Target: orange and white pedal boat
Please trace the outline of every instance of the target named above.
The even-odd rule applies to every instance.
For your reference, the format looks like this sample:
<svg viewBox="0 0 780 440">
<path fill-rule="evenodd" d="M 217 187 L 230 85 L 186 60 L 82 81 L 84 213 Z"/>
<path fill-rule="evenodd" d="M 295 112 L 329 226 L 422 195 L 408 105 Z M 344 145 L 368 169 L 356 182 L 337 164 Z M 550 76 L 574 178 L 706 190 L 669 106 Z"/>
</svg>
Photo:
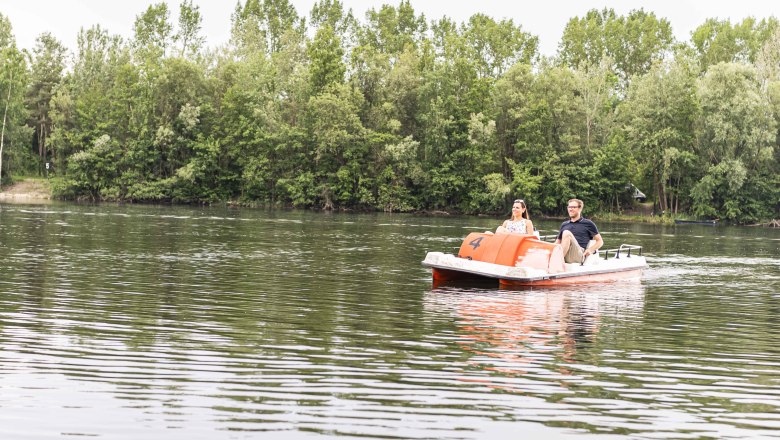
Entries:
<svg viewBox="0 0 780 440">
<path fill-rule="evenodd" d="M 648 266 L 640 246 L 623 244 L 617 249 L 601 250 L 596 254 L 588 256 L 582 263 L 565 263 L 562 250 L 560 245 L 544 241 L 535 235 L 511 234 L 471 233 L 464 240 L 457 255 L 447 254 L 440 252 L 428 252 L 422 265 L 432 268 L 434 282 L 463 280 L 496 279 L 503 286 L 545 286 L 617 281 L 628 279 L 638 279 L 641 275 L 641 271 Z"/>
</svg>

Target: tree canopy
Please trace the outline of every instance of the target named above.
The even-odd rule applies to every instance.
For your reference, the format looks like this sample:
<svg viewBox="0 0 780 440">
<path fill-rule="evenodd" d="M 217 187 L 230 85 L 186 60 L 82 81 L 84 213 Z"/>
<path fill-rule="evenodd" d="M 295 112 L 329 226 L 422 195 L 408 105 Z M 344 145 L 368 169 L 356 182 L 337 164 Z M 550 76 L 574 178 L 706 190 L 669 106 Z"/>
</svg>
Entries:
<svg viewBox="0 0 780 440">
<path fill-rule="evenodd" d="M 468 213 L 505 212 L 514 197 L 524 198 L 532 212 L 563 216 L 566 199 L 578 197 L 600 211 L 621 211 L 635 204 L 627 187 L 639 186 L 662 213 L 680 213 L 745 223 L 776 217 L 780 208 L 780 30 L 776 18 L 747 18 L 738 23 L 712 18 L 699 25 L 688 41 L 675 41 L 669 21 L 641 8 L 621 16 L 611 9 L 594 9 L 567 22 L 556 57 L 539 56 L 539 40 L 518 22 L 476 14 L 461 24 L 446 17 L 430 21 L 407 0 L 369 10 L 361 21 L 338 0 L 319 0 L 310 11 L 299 11 L 287 0 L 240 0 L 233 11 L 230 44 L 217 48 L 206 47 L 200 10 L 192 0 L 182 2 L 176 24 L 166 3 L 153 4 L 136 16 L 132 37 L 126 41 L 99 25 L 80 30 L 74 54 L 48 33 L 41 34 L 33 51 L 17 49 L 10 21 L 0 13 L 0 110 L 4 116 L 0 148 L 1 177 L 42 173 L 46 163 L 52 164 L 56 195 L 74 199 L 193 203 L 233 202 L 268 206 L 399 211 L 448 210 Z"/>
</svg>

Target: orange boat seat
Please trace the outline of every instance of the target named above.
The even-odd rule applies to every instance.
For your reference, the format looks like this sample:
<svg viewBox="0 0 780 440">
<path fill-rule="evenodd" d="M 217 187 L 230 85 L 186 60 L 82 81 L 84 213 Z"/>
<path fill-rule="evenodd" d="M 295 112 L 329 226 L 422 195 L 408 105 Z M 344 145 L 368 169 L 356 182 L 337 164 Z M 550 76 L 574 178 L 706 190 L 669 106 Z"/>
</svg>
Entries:
<svg viewBox="0 0 780 440">
<path fill-rule="evenodd" d="M 544 270 L 550 273 L 558 273 L 564 271 L 564 265 L 563 256 L 560 245 L 540 241 L 536 236 L 528 234 L 507 234 L 471 233 L 464 240 L 458 252 L 458 257 L 495 264 L 510 266 L 525 267 Z"/>
</svg>

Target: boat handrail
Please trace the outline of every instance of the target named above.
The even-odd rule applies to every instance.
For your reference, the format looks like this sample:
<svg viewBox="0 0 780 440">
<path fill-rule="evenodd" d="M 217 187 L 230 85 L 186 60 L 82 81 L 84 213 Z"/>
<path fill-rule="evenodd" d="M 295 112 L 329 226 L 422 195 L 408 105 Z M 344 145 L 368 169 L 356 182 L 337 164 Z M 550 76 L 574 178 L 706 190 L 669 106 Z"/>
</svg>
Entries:
<svg viewBox="0 0 780 440">
<path fill-rule="evenodd" d="M 624 253 L 625 257 L 630 258 L 631 256 L 632 250 L 637 251 L 639 256 L 642 256 L 643 247 L 642 246 L 626 244 L 621 244 L 619 248 L 615 249 L 606 249 L 608 250 L 600 249 L 599 252 L 604 252 L 604 258 L 605 260 L 609 259 L 610 252 L 612 253 L 615 259 L 621 258 L 621 253 Z"/>
<path fill-rule="evenodd" d="M 617 259 L 621 258 L 621 254 L 625 255 L 625 257 L 630 258 L 633 251 L 638 252 L 638 256 L 642 256 L 643 247 L 642 246 L 626 244 L 621 244 L 619 248 L 613 249 L 599 249 L 596 254 L 600 256 L 603 252 L 603 257 L 606 261 L 610 258 L 610 254 Z M 538 236 L 539 240 L 547 242 L 556 242 L 558 235 L 557 231 L 555 234 Z"/>
</svg>

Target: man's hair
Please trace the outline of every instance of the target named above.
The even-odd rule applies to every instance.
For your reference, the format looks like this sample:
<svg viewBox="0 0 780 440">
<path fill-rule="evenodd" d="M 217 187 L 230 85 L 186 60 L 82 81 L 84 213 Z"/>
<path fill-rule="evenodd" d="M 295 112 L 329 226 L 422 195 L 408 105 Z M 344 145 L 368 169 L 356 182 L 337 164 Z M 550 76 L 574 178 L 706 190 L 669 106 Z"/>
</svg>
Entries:
<svg viewBox="0 0 780 440">
<path fill-rule="evenodd" d="M 567 204 L 575 201 L 580 208 L 584 208 L 584 203 L 583 201 L 579 199 L 574 198 L 568 200 Z"/>
</svg>

